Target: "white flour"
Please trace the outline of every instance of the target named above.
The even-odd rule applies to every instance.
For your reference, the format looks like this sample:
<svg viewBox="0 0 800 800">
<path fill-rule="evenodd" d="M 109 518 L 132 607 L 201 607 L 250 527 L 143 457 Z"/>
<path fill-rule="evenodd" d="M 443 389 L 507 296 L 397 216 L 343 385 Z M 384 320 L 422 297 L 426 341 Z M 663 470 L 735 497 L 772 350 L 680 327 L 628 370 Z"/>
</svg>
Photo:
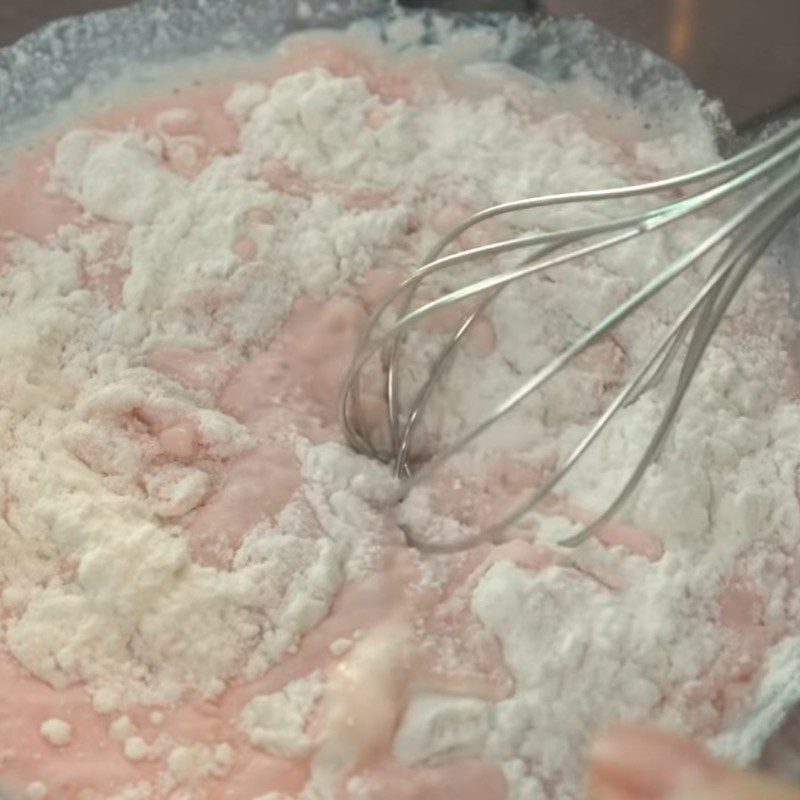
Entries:
<svg viewBox="0 0 800 800">
<path fill-rule="evenodd" d="M 324 678 L 317 673 L 310 676 L 291 682 L 278 693 L 257 697 L 244 709 L 242 716 L 242 725 L 249 739 L 253 745 L 277 756 L 302 756 L 310 751 L 313 743 L 307 731 L 308 722 L 315 707 L 324 694 Z"/>
<path fill-rule="evenodd" d="M 632 113 L 618 123 L 572 109 L 572 94 L 519 83 L 481 100 L 451 100 L 435 91 L 418 102 L 385 103 L 359 78 L 340 78 L 315 68 L 282 79 L 272 88 L 254 83 L 237 88 L 226 107 L 241 127 L 240 153 L 215 158 L 195 177 L 180 176 L 162 166 L 169 137 L 81 130 L 63 137 L 56 154 L 51 187 L 78 203 L 87 216 L 42 245 L 19 238 L 10 247 L 12 268 L 0 275 L 0 440 L 4 448 L 1 580 L 9 650 L 32 674 L 58 688 L 85 682 L 101 714 L 143 703 L 175 703 L 188 689 L 218 697 L 232 678 L 255 680 L 284 658 L 327 616 L 340 589 L 378 568 L 384 507 L 395 486 L 387 470 L 339 447 L 294 437 L 304 485 L 279 515 L 253 526 L 228 568 L 195 561 L 173 520 L 199 507 L 218 489 L 213 468 L 163 457 L 153 466 L 153 453 L 185 446 L 178 429 L 168 443 L 131 429 L 131 413 L 173 416 L 192 426 L 207 462 L 233 460 L 254 447 L 253 431 L 212 404 L 213 374 L 194 391 L 144 365 L 143 357 L 158 346 L 219 350 L 229 365 L 240 365 L 268 342 L 298 295 L 338 293 L 377 263 L 405 266 L 441 232 L 446 216 L 529 194 L 615 185 L 715 158 L 711 135 L 690 101 L 672 129 L 644 134 Z M 513 695 L 501 701 L 427 691 L 412 695 L 392 747 L 398 761 L 412 765 L 484 757 L 502 765 L 512 799 L 578 798 L 585 736 L 609 719 L 650 720 L 706 737 L 735 725 L 741 734 L 735 746 L 720 738 L 721 751 L 750 758 L 794 698 L 792 686 L 772 704 L 773 718 L 749 726 L 725 692 L 736 635 L 718 624 L 721 591 L 737 575 L 765 602 L 761 618 L 750 626 L 788 637 L 800 600 L 788 570 L 800 529 L 794 470 L 800 461 L 800 406 L 789 398 L 790 362 L 780 342 L 788 312 L 755 274 L 711 347 L 674 435 L 625 513 L 626 521 L 664 537 L 667 553 L 657 562 L 591 542 L 563 562 L 534 572 L 505 558 L 492 563 L 460 599 L 497 639 L 514 682 Z M 659 235 L 558 273 L 558 283 L 532 282 L 502 296 L 491 313 L 499 344 L 487 357 L 462 357 L 429 422 L 452 436 L 690 243 L 711 223 L 698 219 L 672 235 Z M 625 360 L 584 364 L 485 439 L 484 448 L 512 446 L 534 463 L 546 445 L 565 453 L 612 395 L 602 378 L 638 359 L 672 319 L 681 295 L 697 281 L 690 275 L 622 332 Z M 666 388 L 656 388 L 627 410 L 568 483 L 571 502 L 598 511 L 634 464 L 663 404 Z M 304 755 L 315 745 L 305 725 L 327 690 L 318 674 L 251 701 L 239 721 L 250 742 L 271 754 Z M 119 255 L 131 267 L 117 308 L 82 288 L 81 272 L 107 274 L 112 260 L 105 256 L 117 227 L 130 226 Z M 200 746 L 172 749 L 166 766 L 178 786 L 225 771 L 227 754 Z M 461 524 L 431 510 L 423 489 L 403 509 L 412 524 L 457 531 Z M 283 192 L 264 178 L 265 162 L 303 175 L 311 192 Z M 118 720 L 115 731 L 131 761 L 149 757 L 148 743 Z M 571 212 L 558 208 L 513 222 L 524 229 L 563 225 Z M 572 524 L 562 517 L 541 515 L 539 541 L 561 538 Z M 72 733 L 54 718 L 41 731 L 54 744 L 67 744 Z M 353 780 L 353 798 L 373 798 L 368 781 Z M 606 210 L 581 208 L 570 220 L 602 219 Z M 197 298 L 217 291 L 225 296 L 212 310 Z M 760 668 L 755 646 L 737 666 Z M 335 656 L 350 659 L 351 642 L 337 640 Z M 348 203 L 347 193 L 358 190 L 370 208 Z M 324 782 L 308 788 L 307 797 L 324 797 Z M 133 786 L 125 797 L 147 797 L 149 790 Z M 252 255 L 236 255 L 244 236 Z M 433 577 L 441 564 L 422 566 Z"/>
</svg>

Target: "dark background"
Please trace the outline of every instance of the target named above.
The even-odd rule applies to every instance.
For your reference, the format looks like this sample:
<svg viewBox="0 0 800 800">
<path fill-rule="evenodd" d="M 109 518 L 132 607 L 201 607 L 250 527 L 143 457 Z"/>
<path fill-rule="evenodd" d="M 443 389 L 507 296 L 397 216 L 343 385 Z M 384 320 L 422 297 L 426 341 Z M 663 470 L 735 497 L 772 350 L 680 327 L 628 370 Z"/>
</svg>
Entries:
<svg viewBox="0 0 800 800">
<path fill-rule="evenodd" d="M 764 116 L 781 109 L 800 109 L 800 0 L 404 0 L 407 4 L 469 9 L 507 9 L 525 13 L 537 10 L 552 14 L 583 13 L 618 34 L 635 39 L 682 66 L 699 86 L 724 101 L 729 114 L 739 125 L 756 124 Z M 0 46 L 6 45 L 55 17 L 126 5 L 125 0 L 0 0 Z"/>
</svg>

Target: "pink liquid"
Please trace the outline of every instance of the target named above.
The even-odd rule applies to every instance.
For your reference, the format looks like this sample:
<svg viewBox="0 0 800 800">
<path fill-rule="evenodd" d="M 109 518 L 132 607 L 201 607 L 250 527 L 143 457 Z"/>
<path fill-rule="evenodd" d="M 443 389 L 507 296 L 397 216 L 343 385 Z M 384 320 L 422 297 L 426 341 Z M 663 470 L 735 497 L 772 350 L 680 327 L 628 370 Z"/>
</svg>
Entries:
<svg viewBox="0 0 800 800">
<path fill-rule="evenodd" d="M 189 695 L 174 707 L 158 709 L 166 718 L 156 725 L 148 708 L 128 712 L 151 754 L 131 762 L 107 730 L 112 717 L 96 713 L 83 686 L 58 691 L 25 673 L 7 653 L 0 654 L 0 679 L 6 689 L 0 711 L 0 762 L 3 785 L 20 796 L 29 782 L 44 781 L 52 798 L 77 798 L 87 789 L 106 797 L 135 782 L 149 780 L 161 797 L 218 800 L 245 800 L 273 791 L 296 796 L 313 776 L 315 759 L 336 736 L 348 742 L 354 755 L 338 780 L 335 797 L 345 799 L 347 781 L 357 776 L 363 797 L 405 800 L 503 800 L 507 783 L 498 765 L 461 758 L 433 767 L 408 767 L 393 762 L 391 743 L 410 694 L 422 688 L 471 693 L 489 700 L 501 700 L 514 689 L 498 644 L 469 610 L 469 593 L 492 562 L 506 558 L 533 572 L 558 564 L 611 588 L 625 582 L 621 575 L 584 573 L 570 557 L 540 545 L 514 542 L 495 548 L 483 546 L 452 562 L 447 579 L 423 592 L 417 591 L 420 567 L 389 514 L 381 570 L 341 592 L 329 616 L 304 638 L 298 651 L 252 683 L 233 683 L 213 702 Z M 172 515 L 182 526 L 196 561 L 226 567 L 255 523 L 274 518 L 295 495 L 302 481 L 289 429 L 315 442 L 339 441 L 334 399 L 357 337 L 382 293 L 403 274 L 406 264 L 381 264 L 357 290 L 324 301 L 300 298 L 270 345 L 233 369 L 222 351 L 168 348 L 149 351 L 143 363 L 193 389 L 211 392 L 217 407 L 247 427 L 256 446 L 232 457 L 216 458 L 194 420 L 156 408 L 138 407 L 129 411 L 130 430 L 147 443 L 141 476 L 168 463 L 202 467 L 213 476 L 214 484 Z M 223 108 L 232 88 L 228 83 L 184 94 L 180 102 L 190 113 L 163 115 L 175 107 L 175 98 L 167 97 L 128 107 L 91 125 L 118 131 L 132 124 L 164 138 L 166 166 L 185 176 L 197 175 L 216 154 L 235 152 L 239 130 Z M 113 234 L 102 259 L 111 269 L 84 264 L 84 285 L 112 306 L 120 306 L 129 269 L 121 248 L 128 231 L 127 225 L 82 221 L 74 204 L 44 190 L 53 153 L 45 152 L 21 166 L 0 190 L 0 216 L 5 230 L 41 241 L 65 223 L 109 227 Z M 309 755 L 283 759 L 253 748 L 236 723 L 247 702 L 318 670 L 328 675 L 340 707 L 351 710 L 342 722 L 335 707 L 323 705 L 312 723 L 319 738 Z M 782 635 L 783 627 L 763 623 L 763 599 L 748 582 L 746 572 L 723 589 L 718 622 L 731 631 L 731 647 L 697 691 L 699 700 L 712 696 L 720 714 L 749 695 L 767 647 Z M 334 44 L 290 52 L 256 78 L 266 81 L 320 64 L 338 75 L 361 75 L 381 99 L 414 102 L 448 81 L 430 65 L 390 65 Z M 437 501 L 478 527 L 541 479 L 541 471 L 500 460 L 479 495 L 468 483 L 457 489 L 443 481 Z M 165 764 L 170 749 L 178 745 L 217 745 L 223 742 L 233 747 L 233 763 L 219 774 L 201 776 L 181 794 L 170 794 Z M 264 178 L 286 195 L 305 196 L 319 190 L 341 195 L 351 207 L 370 207 L 386 199 L 341 185 L 321 187 L 277 161 L 264 164 Z M 619 525 L 603 533 L 603 543 L 657 562 L 665 548 L 654 534 Z M 57 748 L 41 737 L 39 726 L 48 718 L 63 719 L 73 727 L 71 743 Z M 494 347 L 494 330 L 484 322 L 469 345 L 478 356 Z M 444 207 L 436 223 L 444 230 L 471 209 Z M 360 641 L 344 655 L 333 656 L 330 644 L 360 632 Z M 254 242 L 244 236 L 235 247 L 244 260 L 254 257 Z M 580 521 L 588 515 L 562 498 L 560 511 Z M 403 659 L 383 651 L 395 639 L 403 641 Z M 0 269 L 8 269 L 4 237 L 0 234 Z M 371 409 L 378 420 L 382 409 L 377 387 Z M 701 723 L 697 735 L 712 735 L 713 727 Z M 381 126 L 378 114 L 366 124 Z M 421 648 L 422 638 L 435 646 Z"/>
</svg>

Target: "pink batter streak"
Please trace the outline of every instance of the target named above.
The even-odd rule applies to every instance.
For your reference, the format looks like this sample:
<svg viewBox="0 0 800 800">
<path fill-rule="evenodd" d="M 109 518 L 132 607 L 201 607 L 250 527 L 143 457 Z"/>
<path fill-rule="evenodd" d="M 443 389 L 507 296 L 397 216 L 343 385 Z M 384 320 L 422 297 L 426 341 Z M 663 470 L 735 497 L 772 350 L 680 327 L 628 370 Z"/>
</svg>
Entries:
<svg viewBox="0 0 800 800">
<path fill-rule="evenodd" d="M 420 563 L 403 545 L 403 535 L 389 515 L 381 570 L 341 592 L 329 617 L 303 639 L 300 649 L 255 682 L 231 685 L 214 702 L 188 695 L 175 708 L 139 708 L 130 713 L 141 737 L 150 743 L 166 732 L 177 742 L 233 745 L 234 759 L 225 776 L 204 778 L 186 794 L 163 795 L 174 799 L 245 800 L 273 791 L 295 796 L 309 781 L 312 758 L 276 758 L 253 748 L 235 722 L 251 698 L 278 690 L 288 682 L 320 669 L 341 683 L 344 701 L 351 695 L 359 753 L 353 774 L 359 774 L 361 796 L 401 800 L 504 800 L 507 790 L 503 774 L 495 764 L 458 760 L 430 768 L 399 766 L 391 757 L 392 738 L 410 692 L 423 688 L 467 692 L 494 701 L 509 695 L 512 685 L 498 645 L 469 610 L 469 591 L 494 561 L 507 558 L 534 572 L 556 563 L 575 570 L 576 578 L 614 587 L 625 580 L 617 574 L 587 574 L 567 556 L 540 545 L 514 542 L 496 548 L 480 547 L 452 561 L 448 579 L 424 592 L 414 591 Z M 223 351 L 168 348 L 149 351 L 143 364 L 196 390 L 210 391 L 218 408 L 246 426 L 257 444 L 245 454 L 226 459 L 212 457 L 194 421 L 159 408 L 137 407 L 129 411 L 129 431 L 147 443 L 142 473 L 169 462 L 200 465 L 213 476 L 213 487 L 189 507 L 175 511 L 197 561 L 225 567 L 256 522 L 274 518 L 294 496 L 302 480 L 289 431 L 294 430 L 313 442 L 339 441 L 334 400 L 351 351 L 372 307 L 408 265 L 377 264 L 363 284 L 325 301 L 300 298 L 268 347 L 232 370 Z M 26 674 L 7 653 L 0 653 L 0 679 L 5 689 L 0 711 L 0 773 L 3 787 L 19 798 L 29 783 L 42 780 L 53 800 L 109 796 L 125 786 L 146 779 L 157 787 L 165 765 L 163 753 L 131 762 L 108 734 L 109 717 L 97 714 L 82 686 L 59 691 Z M 223 108 L 232 86 L 225 84 L 183 94 L 179 103 L 193 115 L 164 117 L 176 104 L 172 96 L 122 110 L 91 124 L 118 131 L 132 123 L 165 139 L 165 162 L 179 174 L 194 175 L 217 154 L 236 151 L 238 130 Z M 748 583 L 748 564 L 721 594 L 719 622 L 731 630 L 731 648 L 697 692 L 724 710 L 747 698 L 767 647 L 783 633 L 762 624 L 763 600 Z M 4 241 L 14 232 L 40 241 L 66 223 L 86 224 L 72 203 L 44 190 L 53 153 L 45 152 L 21 165 L 0 189 L 0 270 L 6 269 Z M 290 53 L 256 78 L 265 81 L 319 64 L 340 75 L 362 75 L 381 98 L 414 100 L 421 86 L 442 83 L 442 76 L 431 68 L 389 67 L 333 45 Z M 493 517 L 541 477 L 537 469 L 507 461 L 497 463 L 482 487 L 440 485 L 437 502 L 475 525 Z M 398 675 L 390 675 L 375 704 L 362 701 L 371 677 L 359 674 L 358 658 L 369 659 L 368 645 L 409 621 L 422 622 L 427 640 L 439 644 L 415 655 Z M 108 225 L 113 234 L 103 258 L 117 261 L 110 273 L 83 264 L 84 285 L 113 306 L 120 304 L 129 267 L 121 257 L 126 225 Z M 620 525 L 602 534 L 604 543 L 657 562 L 665 547 L 655 534 Z M 277 162 L 264 164 L 264 175 L 278 190 L 303 197 L 316 190 L 310 181 Z M 72 724 L 73 736 L 68 746 L 54 747 L 40 735 L 40 723 L 53 716 Z M 332 656 L 329 645 L 360 630 L 366 647 L 341 656 Z M 484 322 L 469 344 L 477 356 L 493 349 L 494 330 Z M 348 205 L 368 207 L 382 198 L 326 185 L 325 191 L 340 192 Z M 444 208 L 435 224 L 443 230 L 471 209 Z M 243 236 L 235 248 L 244 259 L 254 256 L 255 243 Z M 588 515 L 560 497 L 560 510 L 579 521 Z M 371 409 L 378 421 L 382 407 L 377 390 Z M 711 735 L 714 729 L 699 721 L 697 735 Z M 152 711 L 164 712 L 164 723 L 153 723 Z M 348 797 L 342 783 L 337 798 Z M 367 124 L 381 126 L 378 115 Z"/>
</svg>

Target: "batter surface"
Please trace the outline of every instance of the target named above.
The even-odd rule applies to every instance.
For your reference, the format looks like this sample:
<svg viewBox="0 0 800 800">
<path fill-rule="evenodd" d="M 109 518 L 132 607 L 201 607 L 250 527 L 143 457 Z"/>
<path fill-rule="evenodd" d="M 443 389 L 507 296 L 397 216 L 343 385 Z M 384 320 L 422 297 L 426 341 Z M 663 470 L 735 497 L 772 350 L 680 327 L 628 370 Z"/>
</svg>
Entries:
<svg viewBox="0 0 800 800">
<path fill-rule="evenodd" d="M 377 303 L 444 231 L 480 207 L 526 195 L 625 184 L 716 159 L 711 130 L 693 101 L 660 128 L 590 79 L 550 87 L 509 71 L 448 69 L 423 50 L 401 58 L 341 37 L 292 42 L 247 81 L 219 83 L 126 106 L 63 132 L 51 148 L 15 165 L 0 187 L 0 503 L 3 648 L 0 654 L 0 782 L 11 797 L 104 800 L 479 800 L 581 798 L 583 747 L 592 730 L 618 719 L 663 723 L 747 761 L 764 740 L 764 708 L 777 719 L 791 698 L 768 703 L 785 675 L 796 669 L 800 522 L 794 475 L 800 459 L 800 416 L 787 347 L 788 301 L 781 281 L 754 274 L 711 348 L 674 437 L 620 522 L 578 551 L 563 551 L 554 542 L 599 511 L 636 459 L 667 392 L 654 388 L 629 409 L 553 504 L 502 544 L 447 557 L 425 556 L 404 546 L 408 526 L 437 538 L 469 536 L 543 479 L 610 399 L 701 276 L 688 276 L 625 329 L 443 474 L 398 505 L 391 470 L 345 449 L 336 422 L 337 392 L 358 335 Z M 678 233 L 659 234 L 503 295 L 476 330 L 431 411 L 419 459 L 457 433 L 714 223 L 699 217 Z M 467 244 L 610 214 L 596 207 L 529 214 L 471 234 Z M 418 371 L 455 320 L 444 315 L 417 335 Z M 370 408 L 378 425 L 383 411 L 377 369 Z"/>
</svg>

